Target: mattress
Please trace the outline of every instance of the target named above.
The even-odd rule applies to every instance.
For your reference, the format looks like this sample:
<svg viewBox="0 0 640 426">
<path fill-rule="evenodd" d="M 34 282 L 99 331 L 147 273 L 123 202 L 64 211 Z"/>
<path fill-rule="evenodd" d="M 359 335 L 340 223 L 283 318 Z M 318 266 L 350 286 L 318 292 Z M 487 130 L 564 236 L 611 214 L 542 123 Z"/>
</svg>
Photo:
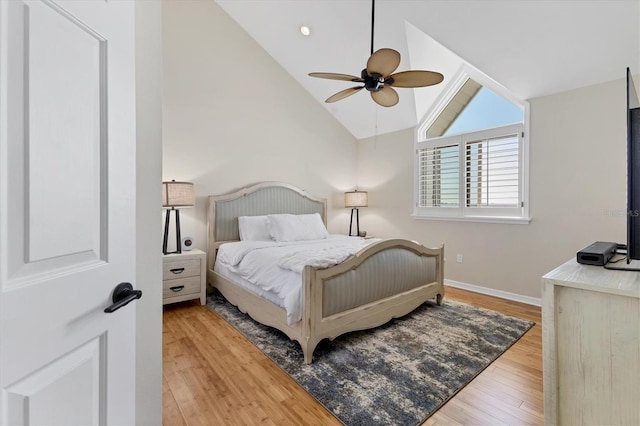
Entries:
<svg viewBox="0 0 640 426">
<path fill-rule="evenodd" d="M 264 298 L 281 307 L 286 311 L 288 324 L 293 324 L 301 319 L 301 298 L 302 280 L 301 271 L 304 265 L 327 267 L 337 264 L 377 240 L 349 237 L 342 235 L 331 235 L 327 238 L 320 240 L 286 242 L 264 241 L 242 241 L 223 244 L 219 247 L 214 267 L 215 271 L 253 293 Z"/>
<path fill-rule="evenodd" d="M 275 293 L 264 290 L 258 286 L 246 280 L 233 271 L 230 267 L 220 262 L 216 262 L 214 269 L 220 275 L 232 281 L 244 289 L 284 309 L 285 308 L 283 299 L 276 294 Z"/>
</svg>

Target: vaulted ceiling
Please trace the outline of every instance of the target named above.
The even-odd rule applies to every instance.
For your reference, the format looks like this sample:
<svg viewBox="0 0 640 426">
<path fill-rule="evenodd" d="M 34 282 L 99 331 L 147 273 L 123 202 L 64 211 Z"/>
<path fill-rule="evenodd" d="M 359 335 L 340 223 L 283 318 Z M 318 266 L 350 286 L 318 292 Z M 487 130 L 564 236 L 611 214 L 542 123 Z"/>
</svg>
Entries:
<svg viewBox="0 0 640 426">
<path fill-rule="evenodd" d="M 446 79 L 437 86 L 415 89 L 399 88 L 400 103 L 389 108 L 377 106 L 365 90 L 335 103 L 327 104 L 323 101 L 334 93 L 355 85 L 350 82 L 309 78 L 308 72 L 331 72 L 359 75 L 370 54 L 371 0 L 215 0 L 219 5 L 246 31 L 297 81 L 358 139 L 413 127 L 421 120 L 465 63 L 505 88 L 518 98 L 525 100 L 599 83 L 624 78 L 626 66 L 635 74 L 640 73 L 640 0 L 377 0 L 375 19 L 375 50 L 386 47 L 399 51 L 402 57 L 398 70 L 423 69 L 442 72 Z M 311 34 L 304 37 L 299 30 L 302 25 L 309 26 Z"/>
</svg>

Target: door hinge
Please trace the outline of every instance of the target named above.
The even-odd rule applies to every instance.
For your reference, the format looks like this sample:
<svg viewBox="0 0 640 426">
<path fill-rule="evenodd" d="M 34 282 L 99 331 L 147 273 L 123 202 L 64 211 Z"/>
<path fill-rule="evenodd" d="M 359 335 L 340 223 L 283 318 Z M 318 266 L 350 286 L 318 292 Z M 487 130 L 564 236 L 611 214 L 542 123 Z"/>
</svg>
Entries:
<svg viewBox="0 0 640 426">
<path fill-rule="evenodd" d="M 524 201 L 521 201 L 521 207 L 524 207 Z"/>
</svg>

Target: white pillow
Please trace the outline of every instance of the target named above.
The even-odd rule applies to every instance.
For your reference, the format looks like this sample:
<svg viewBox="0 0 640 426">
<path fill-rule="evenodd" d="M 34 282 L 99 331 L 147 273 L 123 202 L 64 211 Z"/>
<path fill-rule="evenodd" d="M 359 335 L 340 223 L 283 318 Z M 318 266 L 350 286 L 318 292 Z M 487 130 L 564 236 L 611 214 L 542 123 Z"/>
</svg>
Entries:
<svg viewBox="0 0 640 426">
<path fill-rule="evenodd" d="M 272 239 L 269 230 L 269 225 L 268 227 L 269 219 L 265 214 L 261 216 L 239 216 L 238 219 L 239 234 L 242 241 L 271 241 Z"/>
<path fill-rule="evenodd" d="M 300 215 L 282 214 L 268 215 L 268 225 L 270 234 L 273 239 L 279 242 L 296 241 L 324 239 L 328 237 L 328 232 L 319 214 L 304 214 Z"/>
</svg>

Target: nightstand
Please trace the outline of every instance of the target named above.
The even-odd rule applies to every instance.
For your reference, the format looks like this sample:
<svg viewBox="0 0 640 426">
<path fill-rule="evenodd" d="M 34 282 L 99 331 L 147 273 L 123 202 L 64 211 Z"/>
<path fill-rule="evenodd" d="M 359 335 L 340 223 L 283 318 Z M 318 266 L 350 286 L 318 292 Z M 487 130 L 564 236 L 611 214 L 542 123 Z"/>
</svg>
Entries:
<svg viewBox="0 0 640 426">
<path fill-rule="evenodd" d="M 197 249 L 189 251 L 184 251 L 178 254 L 168 254 L 163 256 L 163 305 L 183 301 L 199 298 L 202 306 L 206 303 L 206 253 Z"/>
</svg>

